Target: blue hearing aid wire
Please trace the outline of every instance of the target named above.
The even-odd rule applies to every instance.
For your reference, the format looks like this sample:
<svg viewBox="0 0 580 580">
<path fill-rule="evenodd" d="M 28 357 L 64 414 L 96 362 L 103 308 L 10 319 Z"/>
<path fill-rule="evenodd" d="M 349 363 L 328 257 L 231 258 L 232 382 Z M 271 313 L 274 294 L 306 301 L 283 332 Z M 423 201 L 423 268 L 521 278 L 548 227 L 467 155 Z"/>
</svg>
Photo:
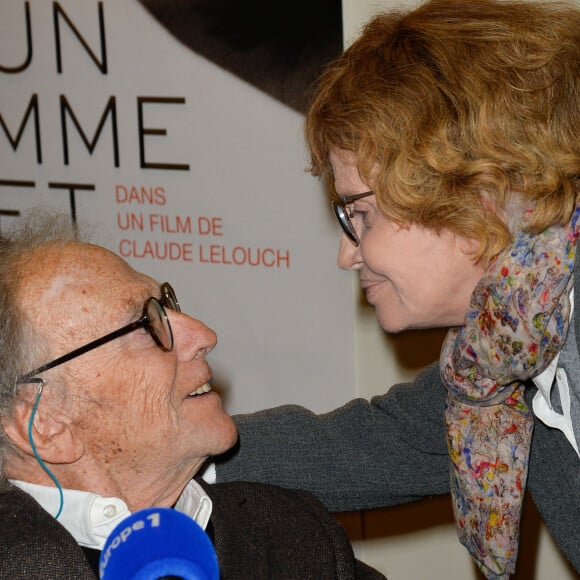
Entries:
<svg viewBox="0 0 580 580">
<path fill-rule="evenodd" d="M 42 468 L 49 476 L 55 484 L 59 492 L 59 508 L 54 519 L 58 519 L 62 511 L 64 502 L 62 487 L 56 477 L 40 457 L 37 451 L 34 443 L 32 434 L 33 422 L 40 400 L 43 390 L 44 382 L 41 378 L 39 390 L 34 403 L 31 414 L 28 427 L 28 436 L 32 451 L 36 459 Z"/>
</svg>

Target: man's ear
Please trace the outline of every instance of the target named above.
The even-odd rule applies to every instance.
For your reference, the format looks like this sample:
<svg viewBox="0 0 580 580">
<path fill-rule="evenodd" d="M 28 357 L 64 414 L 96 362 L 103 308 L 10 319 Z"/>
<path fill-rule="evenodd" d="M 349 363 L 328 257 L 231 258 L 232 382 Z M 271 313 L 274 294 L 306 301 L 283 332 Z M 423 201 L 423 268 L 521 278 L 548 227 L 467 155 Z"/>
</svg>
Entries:
<svg viewBox="0 0 580 580">
<path fill-rule="evenodd" d="M 31 435 L 37 453 L 43 461 L 55 464 L 70 464 L 77 460 L 83 455 L 84 446 L 77 429 L 66 413 L 40 401 L 34 416 Z M 34 400 L 38 395 L 37 393 L 31 401 L 26 396 L 16 402 L 11 414 L 8 418 L 3 421 L 3 430 L 16 447 L 27 455 L 34 455 L 29 436 L 29 423 L 34 404 Z"/>
</svg>

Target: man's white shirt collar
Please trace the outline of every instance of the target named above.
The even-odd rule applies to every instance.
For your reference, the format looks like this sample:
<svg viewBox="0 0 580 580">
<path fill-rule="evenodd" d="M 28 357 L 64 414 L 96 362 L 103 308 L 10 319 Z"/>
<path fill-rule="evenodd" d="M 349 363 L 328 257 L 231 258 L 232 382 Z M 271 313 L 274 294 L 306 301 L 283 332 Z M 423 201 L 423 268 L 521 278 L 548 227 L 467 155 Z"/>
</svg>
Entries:
<svg viewBox="0 0 580 580">
<path fill-rule="evenodd" d="M 63 489 L 63 508 L 58 520 L 69 532 L 81 546 L 101 550 L 111 532 L 120 522 L 131 514 L 125 502 L 117 498 L 105 498 L 95 493 L 67 489 Z M 212 502 L 201 486 L 192 479 L 182 493 L 175 505 L 175 509 L 190 516 L 205 530 L 212 512 Z M 30 495 L 51 515 L 56 515 L 60 505 L 60 496 L 57 487 L 34 484 L 17 480 L 11 480 L 12 483 Z"/>
</svg>

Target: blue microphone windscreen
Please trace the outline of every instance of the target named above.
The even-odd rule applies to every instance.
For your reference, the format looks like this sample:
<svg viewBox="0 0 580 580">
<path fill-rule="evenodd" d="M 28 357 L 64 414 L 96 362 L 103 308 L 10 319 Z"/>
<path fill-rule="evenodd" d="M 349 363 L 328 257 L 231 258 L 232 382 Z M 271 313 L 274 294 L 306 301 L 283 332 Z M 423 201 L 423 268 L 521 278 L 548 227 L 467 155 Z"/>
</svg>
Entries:
<svg viewBox="0 0 580 580">
<path fill-rule="evenodd" d="M 218 560 L 213 545 L 205 532 L 193 519 L 182 513 L 168 508 L 149 508 L 136 512 L 118 524 L 107 540 L 100 556 L 100 579 L 105 580 L 157 580 L 164 577 L 172 577 L 184 580 L 219 580 Z"/>
</svg>

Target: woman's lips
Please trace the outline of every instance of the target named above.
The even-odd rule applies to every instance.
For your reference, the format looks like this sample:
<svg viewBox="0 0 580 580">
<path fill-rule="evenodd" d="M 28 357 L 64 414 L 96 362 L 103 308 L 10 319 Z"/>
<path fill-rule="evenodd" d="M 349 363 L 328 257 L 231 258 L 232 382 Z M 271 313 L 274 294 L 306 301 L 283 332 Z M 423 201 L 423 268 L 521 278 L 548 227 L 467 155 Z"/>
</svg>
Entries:
<svg viewBox="0 0 580 580">
<path fill-rule="evenodd" d="M 361 283 L 361 287 L 365 292 L 368 301 L 371 303 L 374 296 L 378 293 L 380 288 L 384 283 L 384 281 L 380 281 L 362 280 Z"/>
</svg>

